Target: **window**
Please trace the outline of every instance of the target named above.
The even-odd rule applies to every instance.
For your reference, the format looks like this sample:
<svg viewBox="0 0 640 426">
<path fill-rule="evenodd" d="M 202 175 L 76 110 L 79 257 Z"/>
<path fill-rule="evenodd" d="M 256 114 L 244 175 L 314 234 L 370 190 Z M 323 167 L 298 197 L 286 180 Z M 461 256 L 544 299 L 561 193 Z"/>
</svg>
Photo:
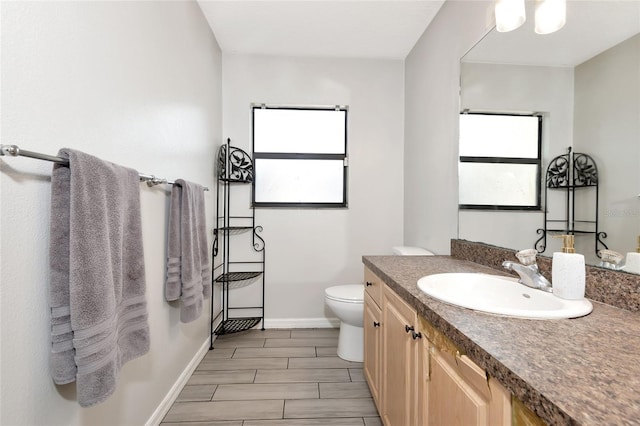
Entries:
<svg viewBox="0 0 640 426">
<path fill-rule="evenodd" d="M 274 107 L 261 105 L 252 107 L 253 137 L 253 146 L 255 165 L 255 180 L 253 188 L 253 202 L 256 207 L 347 207 L 347 158 L 346 154 L 347 138 L 347 107 Z"/>
<path fill-rule="evenodd" d="M 513 210 L 539 210 L 541 206 L 540 196 L 541 144 L 542 117 L 535 115 L 515 115 L 466 112 L 460 115 L 459 199 L 460 209 Z"/>
</svg>

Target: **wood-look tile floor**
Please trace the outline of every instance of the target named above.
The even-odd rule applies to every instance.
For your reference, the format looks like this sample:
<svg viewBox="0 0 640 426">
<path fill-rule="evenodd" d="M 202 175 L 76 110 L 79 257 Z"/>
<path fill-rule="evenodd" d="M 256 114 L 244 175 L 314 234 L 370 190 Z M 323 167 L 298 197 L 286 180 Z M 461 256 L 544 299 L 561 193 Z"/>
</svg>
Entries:
<svg viewBox="0 0 640 426">
<path fill-rule="evenodd" d="M 373 426 L 382 425 L 362 372 L 362 364 L 345 361 L 336 356 L 338 329 L 299 329 L 287 330 L 271 329 L 267 330 L 253 330 L 218 337 L 214 343 L 214 349 L 208 352 L 163 420 L 162 425 L 171 426 Z"/>
</svg>

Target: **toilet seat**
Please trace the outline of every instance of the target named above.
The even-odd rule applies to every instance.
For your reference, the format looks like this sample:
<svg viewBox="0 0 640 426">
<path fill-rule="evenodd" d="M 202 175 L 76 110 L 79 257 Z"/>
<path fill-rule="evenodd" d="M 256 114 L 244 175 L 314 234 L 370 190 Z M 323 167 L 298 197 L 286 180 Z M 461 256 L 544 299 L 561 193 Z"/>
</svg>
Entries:
<svg viewBox="0 0 640 426">
<path fill-rule="evenodd" d="M 330 287 L 325 289 L 326 298 L 332 300 L 345 303 L 363 304 L 364 300 L 364 285 L 360 284 L 355 285 L 342 285 Z"/>
</svg>

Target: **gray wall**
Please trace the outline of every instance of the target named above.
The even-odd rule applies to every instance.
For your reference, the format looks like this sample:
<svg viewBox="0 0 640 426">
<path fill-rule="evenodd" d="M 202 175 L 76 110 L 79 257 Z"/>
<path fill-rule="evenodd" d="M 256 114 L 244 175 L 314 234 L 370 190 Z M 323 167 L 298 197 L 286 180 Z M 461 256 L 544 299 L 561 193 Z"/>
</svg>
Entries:
<svg viewBox="0 0 640 426">
<path fill-rule="evenodd" d="M 53 2 L 2 2 L 1 32 L 2 52 L 2 144 L 18 144 L 24 149 L 55 155 L 60 147 L 74 148 L 140 171 L 172 179 L 183 178 L 214 188 L 212 160 L 217 145 L 221 144 L 221 51 L 196 2 Z M 142 425 L 149 420 L 200 350 L 208 337 L 208 314 L 187 325 L 179 323 L 179 305 L 164 301 L 166 211 L 170 187 L 140 188 L 151 344 L 150 353 L 126 364 L 120 372 L 117 390 L 105 403 L 82 410 L 76 401 L 74 384 L 55 386 L 49 374 L 50 331 L 48 300 L 49 262 L 48 255 L 51 163 L 22 157 L 0 159 L 0 189 L 2 193 L 1 263 L 1 425 Z M 214 191 L 206 195 L 208 218 L 214 210 Z"/>
<path fill-rule="evenodd" d="M 405 60 L 405 102 L 404 201 L 404 244 L 426 247 L 438 254 L 450 254 L 450 239 L 457 237 L 458 213 L 457 209 L 458 199 L 457 176 L 460 59 L 493 25 L 493 1 L 447 1 Z"/>
<path fill-rule="evenodd" d="M 224 133 L 235 145 L 251 150 L 251 103 L 263 103 L 279 105 L 348 105 L 348 209 L 317 209 L 261 208 L 256 211 L 257 223 L 263 226 L 266 243 L 266 270 L 267 284 L 265 322 L 268 327 L 310 327 L 327 326 L 335 315 L 326 308 L 324 301 L 324 288 L 336 285 L 362 282 L 362 254 L 390 254 L 392 246 L 402 244 L 403 178 L 402 174 L 403 142 L 403 61 L 388 60 L 291 58 L 261 55 L 225 54 L 223 55 Z M 238 202 L 236 212 L 249 204 L 250 194 L 234 187 L 234 200 Z M 234 298 L 248 302 L 258 293 L 248 288 L 234 290 Z"/>
<path fill-rule="evenodd" d="M 600 229 L 610 235 L 605 241 L 611 249 L 623 253 L 636 250 L 640 228 L 640 156 L 640 35 L 636 35 L 575 68 L 574 146 L 576 151 L 588 153 L 595 158 L 601 178 Z M 593 250 L 585 248 L 583 252 L 587 253 Z"/>
</svg>

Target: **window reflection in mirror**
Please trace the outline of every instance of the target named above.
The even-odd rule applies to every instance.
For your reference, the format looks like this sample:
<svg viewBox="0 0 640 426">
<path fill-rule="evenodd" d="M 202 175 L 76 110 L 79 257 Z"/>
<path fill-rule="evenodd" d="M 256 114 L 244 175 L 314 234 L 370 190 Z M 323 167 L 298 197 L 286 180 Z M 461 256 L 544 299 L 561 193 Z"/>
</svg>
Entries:
<svg viewBox="0 0 640 426">
<path fill-rule="evenodd" d="M 459 209 L 510 210 L 540 210 L 540 156 L 542 117 L 493 113 L 474 113 L 466 111 L 460 115 L 459 160 L 458 170 L 459 180 Z"/>
</svg>

